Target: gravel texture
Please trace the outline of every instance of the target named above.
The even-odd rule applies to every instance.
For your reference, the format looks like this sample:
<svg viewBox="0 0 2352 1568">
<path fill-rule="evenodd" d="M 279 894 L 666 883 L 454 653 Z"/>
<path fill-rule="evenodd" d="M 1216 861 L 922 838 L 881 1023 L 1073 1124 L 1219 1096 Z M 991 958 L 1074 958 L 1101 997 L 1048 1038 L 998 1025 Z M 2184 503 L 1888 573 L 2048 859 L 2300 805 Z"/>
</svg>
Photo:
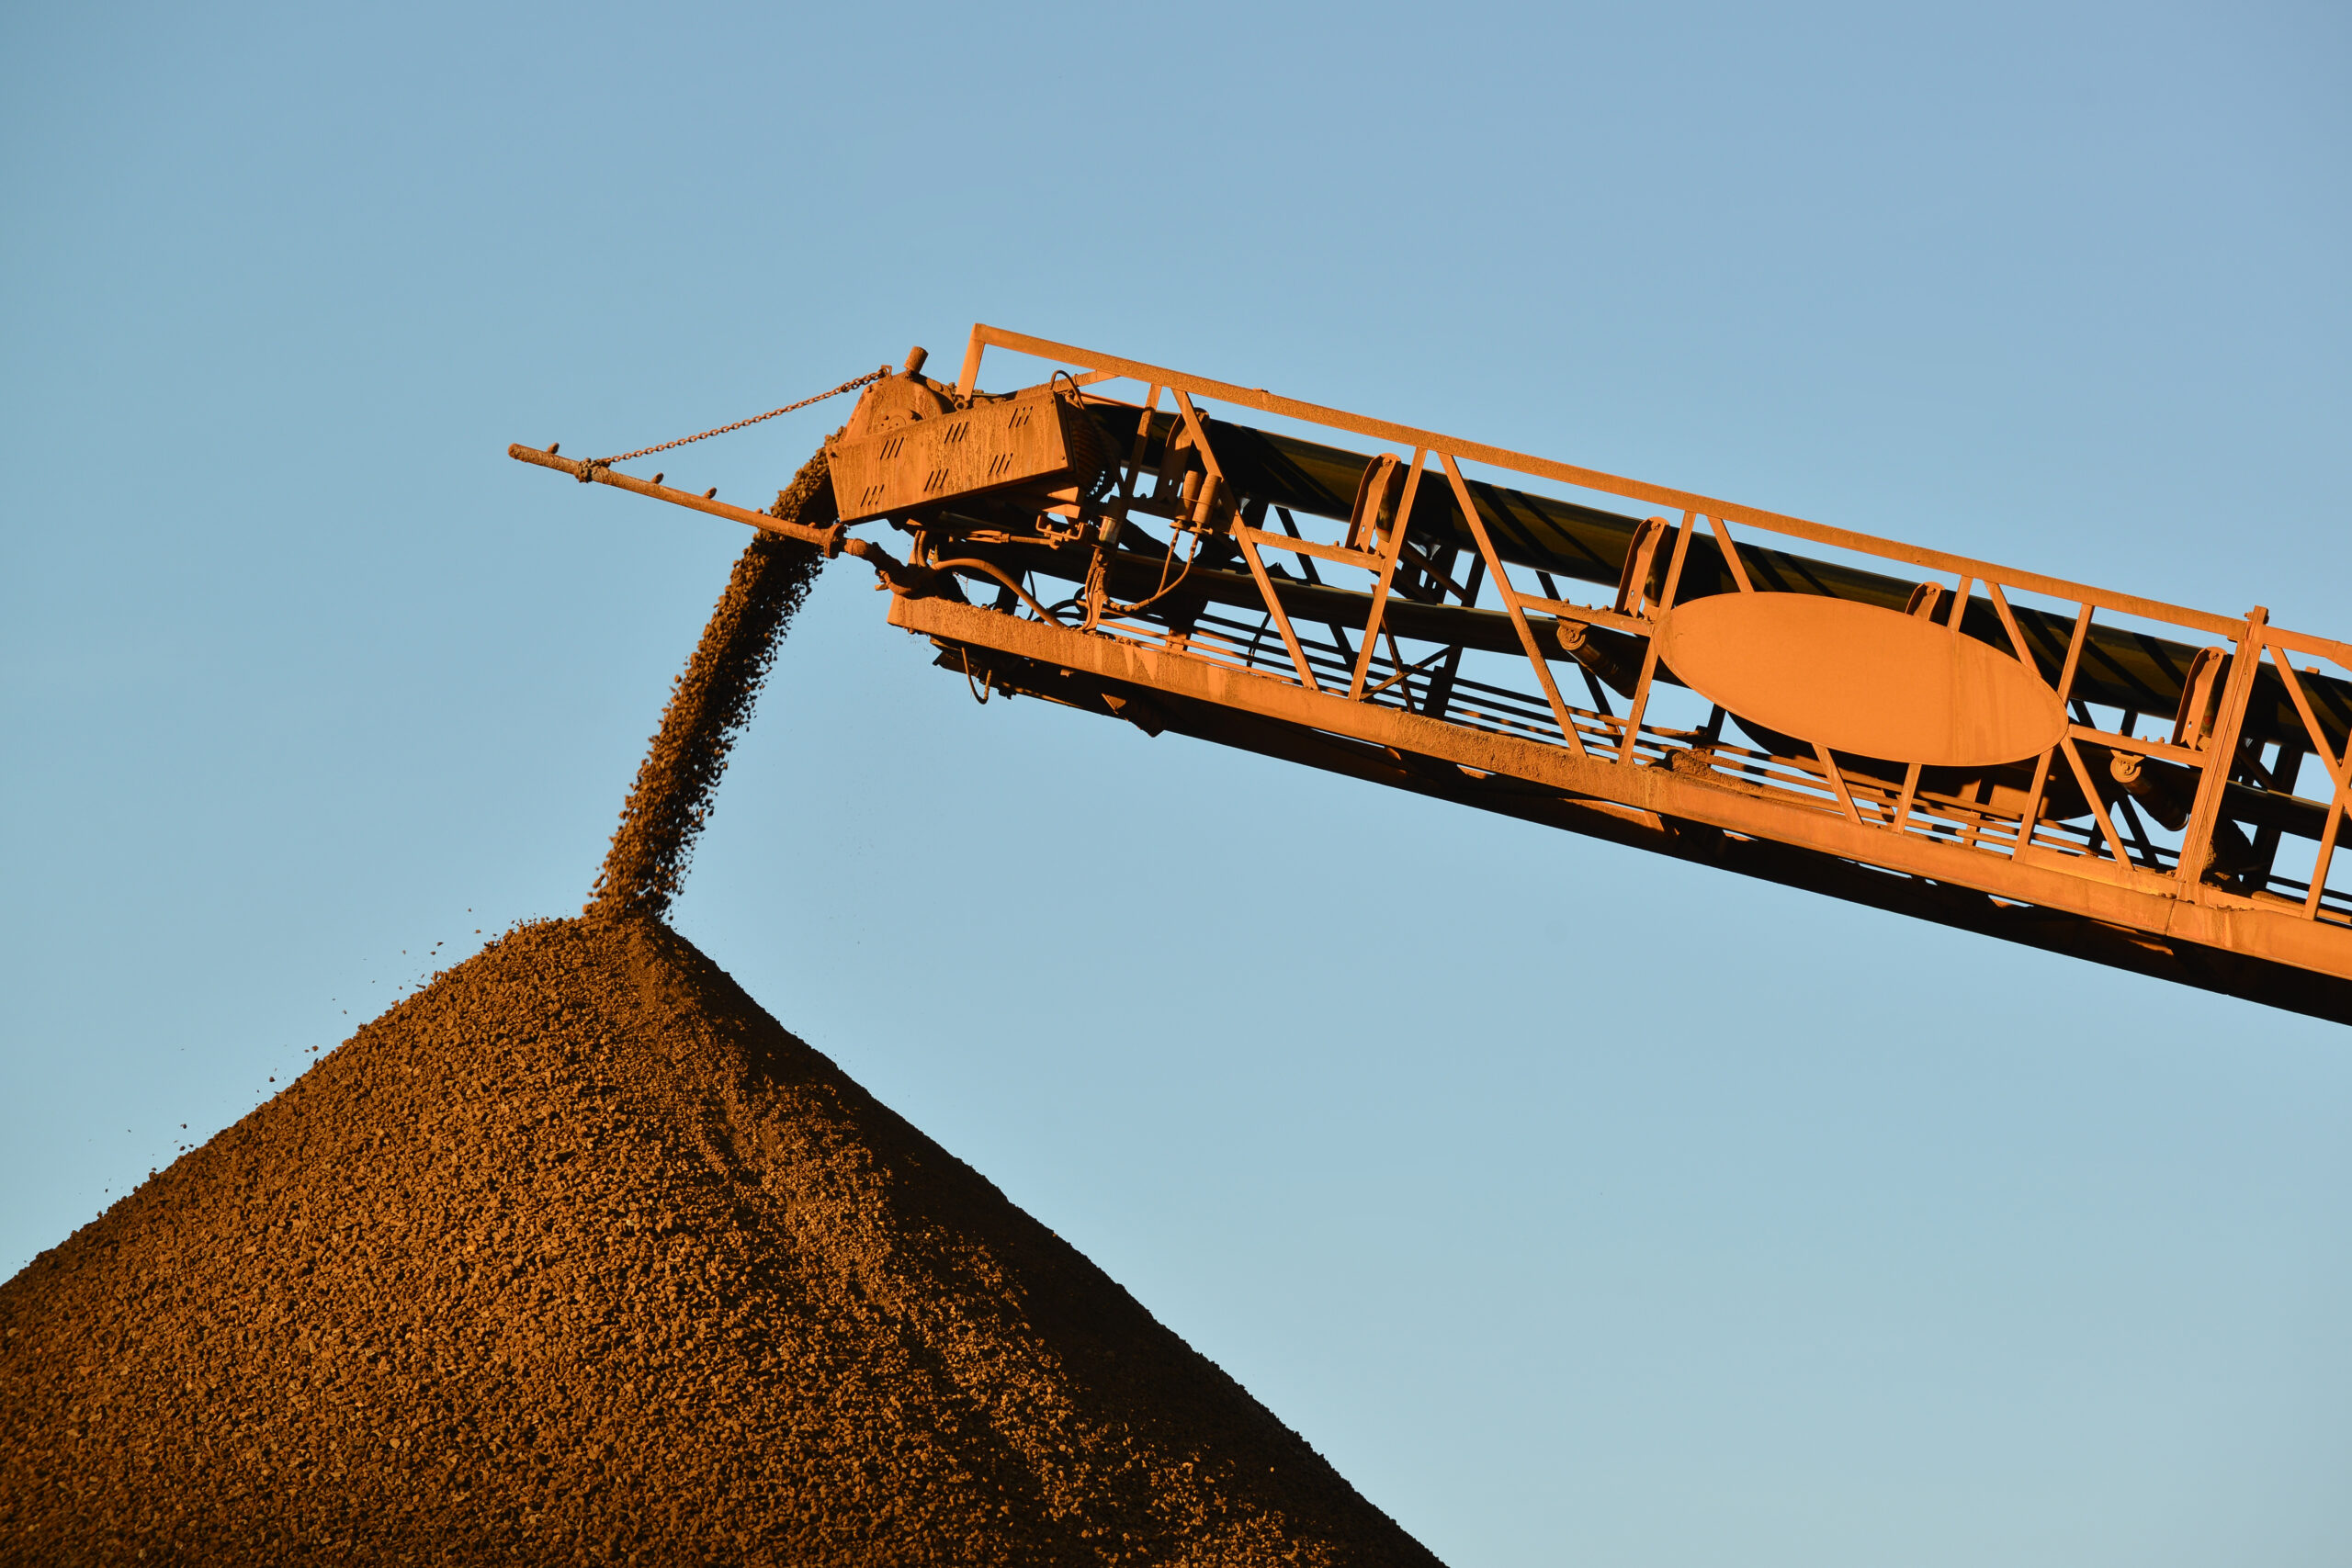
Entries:
<svg viewBox="0 0 2352 1568">
<path fill-rule="evenodd" d="M 0 1561 L 16 1563 L 333 1562 L 865 1564 L 1430 1564 L 1433 1560 L 1258 1403 L 1073 1249 L 784 1030 L 692 946 L 656 920 L 633 916 L 523 926 L 370 1024 L 282 1092 L 0 1287 Z"/>
</svg>

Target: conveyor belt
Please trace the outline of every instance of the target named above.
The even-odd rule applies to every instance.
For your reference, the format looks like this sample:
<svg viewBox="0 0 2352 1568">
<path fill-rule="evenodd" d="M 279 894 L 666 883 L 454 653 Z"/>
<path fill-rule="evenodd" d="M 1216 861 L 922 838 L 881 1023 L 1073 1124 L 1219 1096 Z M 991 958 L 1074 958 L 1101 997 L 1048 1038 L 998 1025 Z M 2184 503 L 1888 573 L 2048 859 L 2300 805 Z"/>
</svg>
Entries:
<svg viewBox="0 0 2352 1568">
<path fill-rule="evenodd" d="M 1615 586 L 1640 519 L 1472 479 L 1467 485 L 1501 557 L 1516 565 Z M 1212 418 L 1204 423 L 1227 479 L 1245 497 L 1328 518 L 1347 519 L 1369 458 L 1366 455 Z M 2194 647 L 2094 623 L 2072 694 L 2087 702 L 2164 718 L 2176 714 Z M 1917 582 L 1743 542 L 1739 557 L 1758 590 L 1813 593 L 1902 609 Z M 2308 734 L 2281 681 L 2266 667 L 2251 697 L 2245 728 L 2251 737 L 2307 749 Z M 2014 614 L 2044 678 L 2055 682 L 2073 631 L 2072 617 L 2016 604 Z M 1736 590 L 1713 535 L 1694 536 L 1683 570 L 1679 602 Z M 2352 728 L 2352 682 L 2312 676 L 2304 685 L 2332 747 L 2342 749 Z M 1424 483 L 1412 519 L 1417 530 L 1475 548 L 1447 486 Z M 1962 630 L 2007 652 L 2012 646 L 1988 598 L 1972 596 Z M 1097 416 L 1122 444 L 1132 444 L 1138 411 L 1129 405 L 1097 405 Z M 1147 467 L 1159 463 L 1172 416 L 1156 414 L 1146 453 Z"/>
<path fill-rule="evenodd" d="M 1161 732 L 1175 730 L 2321 1016 L 2352 1021 L 2352 913 L 2335 857 L 2352 797 L 2338 757 L 2352 725 L 2352 647 L 2325 638 L 2001 567 L 986 327 L 976 327 L 956 394 L 921 376 L 922 351 L 870 389 L 831 457 L 859 495 L 857 522 L 887 518 L 914 543 L 903 564 L 876 540 L 748 510 L 531 447 L 515 457 L 864 558 L 891 591 L 889 616 L 980 691 L 1023 692 Z M 1367 476 L 1368 453 L 1200 416 L 1197 399 L 1425 459 L 1408 550 L 1384 518 L 1377 557 L 1299 539 L 1298 518 L 1347 519 Z M 1572 600 L 1609 604 L 1649 519 L 1466 478 L 1462 466 L 1670 515 L 1674 587 L 1646 593 L 1700 615 L 1608 614 Z M 2030 733 L 1955 761 L 1887 715 L 1961 727 L 2003 716 L 2000 695 L 1963 682 L 1962 666 L 1984 667 L 2041 705 Z M 990 344 L 1076 367 L 1004 398 L 973 394 Z M 1956 641 L 1904 618 L 1923 571 L 1970 582 Z M 1120 376 L 1174 397 L 1206 452 L 1183 451 L 1173 420 L 1082 389 Z M 1695 729 L 1687 705 L 1649 705 L 1676 671 L 1651 657 L 1653 632 L 1716 694 Z M 2194 749 L 2140 733 L 2178 712 L 2191 679 L 2213 699 Z M 2053 698 L 1984 649 L 2022 657 L 2076 705 L 2070 724 Z M 1693 627 L 1762 614 L 1707 660 Z M 1770 539 L 1869 560 L 1873 571 L 1767 547 Z M 1593 706 L 1576 705 L 1555 662 L 1577 664 Z M 2297 793 L 2317 761 L 2327 779 L 2320 799 Z M 1489 610 L 1507 564 L 1520 593 Z M 1782 732 L 1731 709 L 1750 697 Z M 2084 604 L 2129 625 L 2077 619 Z M 1996 611 L 2005 584 L 2018 633 Z M 1146 523 L 1185 518 L 1173 538 Z M 1860 644 L 1835 628 L 1869 624 Z"/>
</svg>

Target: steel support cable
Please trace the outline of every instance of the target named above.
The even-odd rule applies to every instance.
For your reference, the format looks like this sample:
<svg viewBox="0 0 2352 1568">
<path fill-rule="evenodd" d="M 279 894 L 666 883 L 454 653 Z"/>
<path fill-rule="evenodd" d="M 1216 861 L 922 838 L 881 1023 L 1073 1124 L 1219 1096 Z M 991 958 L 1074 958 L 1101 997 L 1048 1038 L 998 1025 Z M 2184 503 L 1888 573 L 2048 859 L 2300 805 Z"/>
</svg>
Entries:
<svg viewBox="0 0 2352 1568">
<path fill-rule="evenodd" d="M 892 366 L 886 366 L 825 391 L 776 409 L 695 434 L 611 457 L 588 460 L 578 476 L 585 482 L 594 468 L 605 467 L 730 433 L 864 387 L 895 373 Z"/>
</svg>

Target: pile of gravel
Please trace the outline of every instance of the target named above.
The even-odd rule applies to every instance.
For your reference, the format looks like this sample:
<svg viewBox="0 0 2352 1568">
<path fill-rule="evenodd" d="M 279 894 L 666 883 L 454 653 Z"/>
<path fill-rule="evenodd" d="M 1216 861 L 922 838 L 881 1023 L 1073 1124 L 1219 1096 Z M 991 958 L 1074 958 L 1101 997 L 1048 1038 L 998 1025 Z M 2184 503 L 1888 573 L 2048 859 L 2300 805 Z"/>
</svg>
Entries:
<svg viewBox="0 0 2352 1568">
<path fill-rule="evenodd" d="M 864 1564 L 1427 1564 L 1435 1561 L 1236 1383 L 1175 1337 L 1091 1263 L 774 1021 L 693 946 L 651 919 L 554 921 L 519 929 L 371 1024 L 279 1095 L 0 1286 L 0 1560 L 40 1563 L 332 1562 Z"/>
</svg>

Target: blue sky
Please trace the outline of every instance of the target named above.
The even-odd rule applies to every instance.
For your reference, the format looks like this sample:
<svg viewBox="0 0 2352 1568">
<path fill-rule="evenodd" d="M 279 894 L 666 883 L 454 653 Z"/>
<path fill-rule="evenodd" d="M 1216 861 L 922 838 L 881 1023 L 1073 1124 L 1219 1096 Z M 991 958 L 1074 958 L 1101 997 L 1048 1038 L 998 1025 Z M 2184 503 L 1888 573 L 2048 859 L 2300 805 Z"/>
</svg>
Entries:
<svg viewBox="0 0 2352 1568">
<path fill-rule="evenodd" d="M 949 366 L 976 319 L 1762 506 L 2217 611 L 2351 636 L 2345 265 L 2352 28 L 2339 7 L 929 7 L 17 8 L 0 19 L 0 1270 L 55 1244 L 186 1141 L 210 1135 L 483 931 L 578 908 L 659 705 L 743 539 L 737 529 L 508 463 L 509 440 L 618 451 L 773 407 L 925 344 Z M 2336 1563 L 2352 1536 L 2352 1040 L 2342 1029 L 1016 701 L 978 709 L 839 568 L 805 612 L 726 784 L 676 922 L 785 1021 L 1087 1251 L 1453 1564 Z M 672 479 L 757 504 L 839 420 L 838 403 L 678 454 Z"/>
</svg>

